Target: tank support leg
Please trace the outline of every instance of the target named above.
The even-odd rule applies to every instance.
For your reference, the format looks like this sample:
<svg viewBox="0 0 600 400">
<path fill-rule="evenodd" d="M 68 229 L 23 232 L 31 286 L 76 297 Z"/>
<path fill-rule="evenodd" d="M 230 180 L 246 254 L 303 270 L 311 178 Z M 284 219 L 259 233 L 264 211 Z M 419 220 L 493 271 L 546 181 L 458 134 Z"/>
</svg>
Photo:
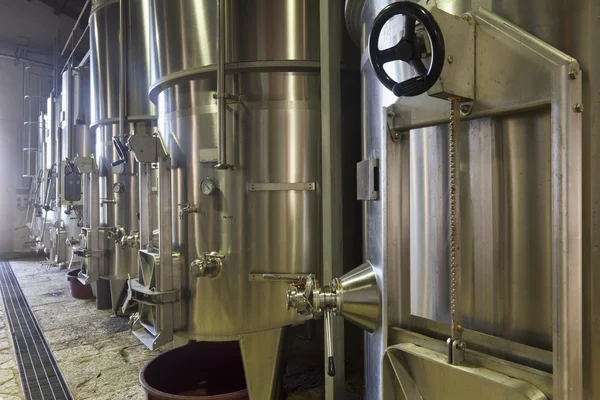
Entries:
<svg viewBox="0 0 600 400">
<path fill-rule="evenodd" d="M 123 295 L 128 280 L 120 279 L 118 280 L 110 280 L 111 298 L 112 308 L 115 313 L 118 313 L 122 304 L 125 299 Z"/>
<path fill-rule="evenodd" d="M 240 339 L 240 345 L 244 366 L 246 381 L 250 398 L 252 400 L 275 400 L 279 389 L 280 367 L 280 352 L 282 345 L 285 327 L 271 330 L 254 333 L 242 336 Z"/>
</svg>

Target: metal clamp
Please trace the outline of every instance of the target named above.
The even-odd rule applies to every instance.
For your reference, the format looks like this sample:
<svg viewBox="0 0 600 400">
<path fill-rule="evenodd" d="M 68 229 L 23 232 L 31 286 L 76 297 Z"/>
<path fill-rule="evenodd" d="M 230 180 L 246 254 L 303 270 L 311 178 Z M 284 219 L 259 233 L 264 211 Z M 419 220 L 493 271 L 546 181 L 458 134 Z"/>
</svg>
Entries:
<svg viewBox="0 0 600 400">
<path fill-rule="evenodd" d="M 194 277 L 199 278 L 205 277 L 212 278 L 217 276 L 222 266 L 222 260 L 225 256 L 216 252 L 212 251 L 213 252 L 205 252 L 200 258 L 195 260 L 191 262 L 190 267 L 190 272 Z"/>
</svg>

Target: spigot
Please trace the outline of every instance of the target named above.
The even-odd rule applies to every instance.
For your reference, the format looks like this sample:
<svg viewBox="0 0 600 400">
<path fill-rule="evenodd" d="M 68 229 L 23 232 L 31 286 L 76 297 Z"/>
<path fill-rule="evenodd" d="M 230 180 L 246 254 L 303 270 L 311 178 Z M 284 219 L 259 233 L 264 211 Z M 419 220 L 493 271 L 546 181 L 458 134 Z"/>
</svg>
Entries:
<svg viewBox="0 0 600 400">
<path fill-rule="evenodd" d="M 199 208 L 191 205 L 190 203 L 186 203 L 182 204 L 178 204 L 178 206 L 182 208 L 179 212 L 179 220 L 183 220 L 184 215 L 187 213 L 195 213 L 199 212 Z"/>
<path fill-rule="evenodd" d="M 222 266 L 222 260 L 225 256 L 213 251 L 211 252 L 205 252 L 200 258 L 195 260 L 191 262 L 190 267 L 190 273 L 195 277 L 200 278 L 205 277 L 212 278 L 217 276 Z"/>
<path fill-rule="evenodd" d="M 116 204 L 116 200 L 112 199 L 102 199 L 100 202 L 100 206 L 102 207 L 106 204 Z"/>
</svg>

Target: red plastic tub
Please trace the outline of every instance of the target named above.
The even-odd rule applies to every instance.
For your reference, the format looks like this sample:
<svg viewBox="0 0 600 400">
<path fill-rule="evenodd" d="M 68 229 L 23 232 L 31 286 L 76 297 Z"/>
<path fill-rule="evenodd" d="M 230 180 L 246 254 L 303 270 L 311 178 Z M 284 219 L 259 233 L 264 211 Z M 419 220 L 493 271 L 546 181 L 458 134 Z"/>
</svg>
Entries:
<svg viewBox="0 0 600 400">
<path fill-rule="evenodd" d="M 67 273 L 67 279 L 69 283 L 70 292 L 73 297 L 79 299 L 93 299 L 94 297 L 91 285 L 85 285 L 80 282 L 77 278 L 78 274 L 81 271 L 78 269 L 76 270 L 72 270 Z"/>
<path fill-rule="evenodd" d="M 165 352 L 146 364 L 140 373 L 140 382 L 147 394 L 147 400 L 249 400 L 240 348 L 238 341 L 232 342 L 197 342 Z"/>
</svg>

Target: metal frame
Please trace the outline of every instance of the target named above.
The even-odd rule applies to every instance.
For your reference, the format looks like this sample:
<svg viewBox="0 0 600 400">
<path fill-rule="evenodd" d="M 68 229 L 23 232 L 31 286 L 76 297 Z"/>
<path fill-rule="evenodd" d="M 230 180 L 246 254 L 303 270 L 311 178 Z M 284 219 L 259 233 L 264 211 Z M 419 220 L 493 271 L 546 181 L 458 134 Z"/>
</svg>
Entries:
<svg viewBox="0 0 600 400">
<path fill-rule="evenodd" d="M 482 52 L 491 39 L 495 44 L 494 51 L 477 56 L 479 66 L 476 70 L 476 87 L 475 102 L 469 103 L 463 117 L 470 119 L 507 115 L 542 109 L 551 109 L 552 228 L 553 321 L 552 388 L 549 387 L 547 375 L 540 378 L 542 372 L 506 362 L 496 362 L 492 356 L 482 354 L 478 355 L 488 369 L 513 376 L 519 370 L 520 378 L 539 387 L 545 394 L 557 399 L 576 400 L 583 398 L 582 273 L 582 240 L 583 234 L 582 211 L 582 78 L 577 61 L 487 10 L 480 9 L 466 16 L 466 20 L 476 24 L 476 40 L 482 42 L 474 47 Z M 393 193 L 404 184 L 388 185 L 388 171 L 400 171 L 402 181 L 405 170 L 392 162 L 401 152 L 390 147 L 390 140 L 408 141 L 406 133 L 413 129 L 448 123 L 447 102 L 421 96 L 410 100 L 396 103 L 388 110 L 389 124 L 394 132 L 387 136 L 380 163 L 386 167 L 381 174 L 383 207 L 394 204 L 383 211 L 383 227 L 385 248 L 383 302 L 383 326 L 378 346 L 387 346 L 386 330 L 391 326 L 422 331 L 428 324 L 410 313 L 410 267 L 404 252 L 401 259 L 395 258 L 394 253 L 406 239 L 402 236 L 394 238 L 401 231 L 396 224 L 403 225 L 401 216 L 394 216 L 399 198 L 403 208 L 407 203 L 401 193 Z M 523 354 L 519 354 L 523 346 L 500 338 L 493 338 L 506 352 L 502 357 L 522 362 Z M 378 372 L 380 377 L 367 377 L 369 383 L 382 379 L 375 398 L 388 398 L 390 389 L 386 381 L 390 375 L 383 370 Z M 536 65 L 539 69 L 527 68 L 517 77 L 510 74 L 496 74 L 498 69 L 510 70 L 515 64 Z M 519 81 L 506 84 L 505 79 L 529 80 L 534 74 L 539 82 L 545 78 L 549 85 L 523 85 Z M 536 367 L 547 364 L 548 358 L 545 352 L 532 350 Z M 471 338 L 485 347 L 486 337 L 474 332 Z M 512 95 L 506 89 L 512 85 L 520 88 L 519 94 Z M 394 282 L 393 291 L 389 290 L 389 282 Z M 390 304 L 399 306 L 397 310 L 390 309 Z M 392 366 L 400 372 L 398 362 Z M 398 347 L 393 346 L 387 349 L 391 352 Z M 498 68 L 486 68 L 495 63 Z M 502 86 L 503 92 L 494 91 Z M 465 354 L 475 354 L 471 349 Z"/>
<path fill-rule="evenodd" d="M 321 188 L 322 194 L 323 242 L 323 282 L 329 282 L 343 274 L 343 247 L 342 240 L 343 224 L 342 209 L 338 205 L 342 203 L 341 172 L 341 151 L 342 145 L 341 116 L 341 32 L 342 2 L 338 0 L 320 1 L 320 42 L 321 78 L 321 120 L 322 182 L 328 183 Z M 333 377 L 326 375 L 325 380 L 325 398 L 329 400 L 345 398 L 344 337 L 344 322 L 340 317 L 332 320 L 332 328 L 336 334 L 336 338 L 332 351 L 336 354 L 337 374 Z M 324 361 L 326 370 L 329 360 L 325 351 Z"/>
<path fill-rule="evenodd" d="M 147 220 L 140 228 L 140 249 L 138 255 L 138 279 L 129 279 L 129 289 L 128 300 L 132 299 L 140 305 L 140 311 L 133 323 L 132 330 L 136 337 L 152 350 L 173 341 L 173 331 L 178 328 L 180 316 L 177 304 L 179 300 L 179 284 L 180 280 L 178 263 L 179 255 L 172 252 L 172 211 L 171 188 L 171 157 L 159 133 L 135 134 L 129 138 L 129 144 L 141 166 L 140 171 L 140 191 L 141 211 L 145 213 L 144 217 L 151 215 L 152 206 L 151 201 L 151 182 L 152 166 L 158 166 L 158 188 L 160 209 L 159 218 L 159 244 L 157 253 L 152 241 L 151 221 Z M 148 326 L 142 319 L 145 307 L 147 312 L 154 313 L 154 326 Z M 148 199 L 148 203 L 144 203 L 144 199 Z M 127 300 L 122 308 L 127 306 Z"/>
<path fill-rule="evenodd" d="M 581 79 L 576 78 L 581 75 L 577 62 L 573 61 L 569 64 L 558 67 L 553 71 L 552 100 L 552 224 L 553 250 L 552 260 L 553 276 L 553 352 L 554 396 L 558 399 L 583 399 L 583 338 L 582 327 L 583 309 L 582 286 L 582 240 L 583 234 L 582 211 L 582 126 L 581 111 L 582 88 Z"/>
<path fill-rule="evenodd" d="M 98 168 L 94 157 L 84 157 L 78 156 L 74 160 L 82 175 L 82 183 L 84 195 L 83 200 L 84 207 L 83 216 L 84 229 L 81 230 L 86 234 L 87 240 L 84 247 L 79 247 L 79 249 L 74 249 L 74 255 L 79 251 L 81 257 L 85 258 L 85 263 L 82 263 L 82 268 L 78 276 L 78 280 L 84 284 L 89 284 L 97 281 L 104 272 L 105 264 L 101 263 L 104 253 L 104 246 L 101 246 L 100 236 L 101 236 L 99 225 L 100 216 Z"/>
</svg>

